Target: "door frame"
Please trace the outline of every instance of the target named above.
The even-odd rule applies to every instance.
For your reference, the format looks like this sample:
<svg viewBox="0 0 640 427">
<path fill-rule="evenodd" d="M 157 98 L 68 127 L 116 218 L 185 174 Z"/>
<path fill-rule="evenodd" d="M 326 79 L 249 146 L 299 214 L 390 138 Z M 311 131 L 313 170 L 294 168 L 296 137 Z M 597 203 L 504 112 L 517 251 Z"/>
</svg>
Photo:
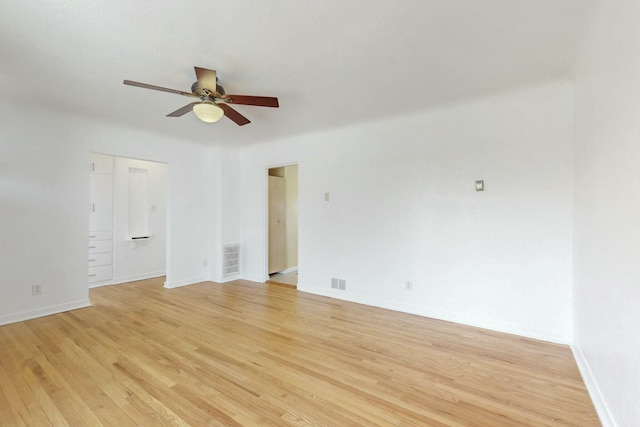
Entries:
<svg viewBox="0 0 640 427">
<path fill-rule="evenodd" d="M 264 211 L 263 220 L 263 226 L 264 234 L 263 238 L 264 246 L 263 272 L 264 282 L 268 281 L 270 278 L 268 271 L 269 251 L 269 182 L 268 178 L 270 169 L 289 166 L 298 166 L 298 185 L 300 180 L 299 179 L 300 163 L 296 161 L 294 162 L 280 163 L 268 165 L 264 167 L 263 176 L 264 202 L 263 207 Z"/>
</svg>

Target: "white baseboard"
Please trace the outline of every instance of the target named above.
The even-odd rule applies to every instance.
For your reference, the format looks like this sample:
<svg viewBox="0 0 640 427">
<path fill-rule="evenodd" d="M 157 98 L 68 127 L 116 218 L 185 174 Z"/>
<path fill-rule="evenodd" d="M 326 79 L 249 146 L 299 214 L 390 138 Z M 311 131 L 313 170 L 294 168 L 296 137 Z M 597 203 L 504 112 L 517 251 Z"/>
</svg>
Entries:
<svg viewBox="0 0 640 427">
<path fill-rule="evenodd" d="M 571 348 L 572 351 L 582 377 L 603 427 L 617 427 L 609 409 L 605 402 L 591 369 L 583 353 L 577 345 L 572 345 Z"/>
<path fill-rule="evenodd" d="M 115 277 L 111 283 L 112 284 L 118 284 L 136 281 L 154 278 L 165 276 L 165 271 L 164 270 L 160 271 L 150 272 L 139 274 L 120 277 Z"/>
<path fill-rule="evenodd" d="M 90 283 L 89 286 L 90 289 L 94 288 L 98 288 L 98 287 L 114 285 L 115 283 L 112 281 L 114 280 L 109 280 L 105 281 Z"/>
<path fill-rule="evenodd" d="M 237 278 L 240 279 L 258 283 L 264 283 L 270 279 L 269 275 L 264 276 L 255 276 L 243 274 L 239 277 Z"/>
<path fill-rule="evenodd" d="M 8 315 L 0 316 L 0 325 L 4 325 L 24 321 L 46 316 L 77 309 L 84 308 L 91 306 L 91 302 L 88 298 L 83 300 L 79 300 L 53 306 L 45 307 L 41 308 Z"/>
<path fill-rule="evenodd" d="M 233 275 L 227 276 L 220 278 L 221 279 L 213 282 L 220 283 L 225 283 L 241 279 L 241 275 L 239 274 L 235 274 Z"/>
<path fill-rule="evenodd" d="M 202 276 L 198 277 L 176 281 L 165 281 L 164 286 L 164 288 L 170 289 L 185 286 L 203 282 L 208 281 L 208 279 Z"/>
<path fill-rule="evenodd" d="M 315 286 L 310 286 L 298 283 L 297 290 L 338 299 L 372 306 L 397 311 L 461 324 L 536 339 L 566 345 L 569 343 L 569 338 L 552 331 L 531 328 L 526 325 L 512 324 L 507 325 L 488 322 L 479 322 L 464 316 L 464 314 L 446 311 L 431 307 L 424 307 L 402 302 L 385 300 L 370 297 L 365 295 L 357 294 L 347 291 L 341 291 L 328 288 L 322 288 Z"/>
</svg>

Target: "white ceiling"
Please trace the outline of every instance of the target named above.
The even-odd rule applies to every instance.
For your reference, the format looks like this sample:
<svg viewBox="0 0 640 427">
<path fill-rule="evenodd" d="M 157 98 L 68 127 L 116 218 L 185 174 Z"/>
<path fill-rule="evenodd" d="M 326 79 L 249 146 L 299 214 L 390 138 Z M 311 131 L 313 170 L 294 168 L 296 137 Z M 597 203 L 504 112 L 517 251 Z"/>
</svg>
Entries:
<svg viewBox="0 0 640 427">
<path fill-rule="evenodd" d="M 183 0 L 138 1 L 134 0 L 3 0 L 0 10 L 0 95 L 4 102 L 35 103 L 48 108 L 94 116 L 202 142 L 244 144 L 430 108 L 485 94 L 554 79 L 569 77 L 581 35 L 586 6 L 583 0 L 276 0 Z M 218 70 L 219 83 L 230 93 L 279 97 L 280 109 L 245 106 L 234 107 L 253 122 L 240 128 L 228 119 L 214 124 L 203 124 L 191 114 L 169 119 L 165 115 L 190 102 L 191 98 L 122 85 L 124 78 L 187 91 L 195 79 L 193 65 Z"/>
</svg>

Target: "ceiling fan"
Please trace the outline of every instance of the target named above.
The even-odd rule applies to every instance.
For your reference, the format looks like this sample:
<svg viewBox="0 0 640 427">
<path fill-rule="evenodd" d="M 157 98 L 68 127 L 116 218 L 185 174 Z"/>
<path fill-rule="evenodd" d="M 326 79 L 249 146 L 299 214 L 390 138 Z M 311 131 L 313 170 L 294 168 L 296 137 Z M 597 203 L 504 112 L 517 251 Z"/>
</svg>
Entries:
<svg viewBox="0 0 640 427">
<path fill-rule="evenodd" d="M 235 95 L 227 95 L 223 87 L 217 84 L 217 71 L 199 67 L 194 67 L 197 80 L 191 87 L 191 92 L 187 92 L 128 80 L 124 80 L 123 84 L 182 95 L 189 97 L 201 98 L 199 102 L 193 102 L 167 115 L 167 117 L 180 117 L 192 110 L 200 120 L 210 123 L 218 121 L 222 116 L 226 116 L 240 126 L 247 125 L 251 121 L 231 107 L 229 104 L 233 104 L 272 107 L 279 107 L 278 99 L 274 97 Z"/>
</svg>

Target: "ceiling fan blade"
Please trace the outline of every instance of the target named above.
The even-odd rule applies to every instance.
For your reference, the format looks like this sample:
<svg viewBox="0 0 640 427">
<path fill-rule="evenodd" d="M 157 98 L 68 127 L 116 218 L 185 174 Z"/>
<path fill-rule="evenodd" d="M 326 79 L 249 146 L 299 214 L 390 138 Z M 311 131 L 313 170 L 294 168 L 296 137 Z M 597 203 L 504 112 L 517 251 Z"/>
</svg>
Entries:
<svg viewBox="0 0 640 427">
<path fill-rule="evenodd" d="M 217 71 L 199 67 L 194 67 L 197 78 L 198 84 L 199 89 L 208 89 L 212 93 L 216 93 L 217 81 L 216 72 Z"/>
<path fill-rule="evenodd" d="M 128 80 L 124 80 L 123 83 L 127 85 L 135 86 L 143 88 L 155 90 L 171 93 L 187 96 L 194 97 L 198 97 L 190 92 L 186 92 L 178 90 L 147 84 Z"/>
<path fill-rule="evenodd" d="M 226 102 L 234 104 L 273 107 L 278 108 L 279 106 L 278 98 L 274 97 L 255 96 L 235 95 L 226 95 L 221 98 Z"/>
<path fill-rule="evenodd" d="M 189 112 L 192 111 L 194 106 L 200 103 L 198 102 L 193 102 L 167 115 L 167 117 L 180 117 Z"/>
<path fill-rule="evenodd" d="M 250 120 L 228 105 L 223 103 L 219 103 L 218 106 L 223 109 L 226 116 L 240 126 L 246 125 L 246 124 L 250 123 Z"/>
</svg>

